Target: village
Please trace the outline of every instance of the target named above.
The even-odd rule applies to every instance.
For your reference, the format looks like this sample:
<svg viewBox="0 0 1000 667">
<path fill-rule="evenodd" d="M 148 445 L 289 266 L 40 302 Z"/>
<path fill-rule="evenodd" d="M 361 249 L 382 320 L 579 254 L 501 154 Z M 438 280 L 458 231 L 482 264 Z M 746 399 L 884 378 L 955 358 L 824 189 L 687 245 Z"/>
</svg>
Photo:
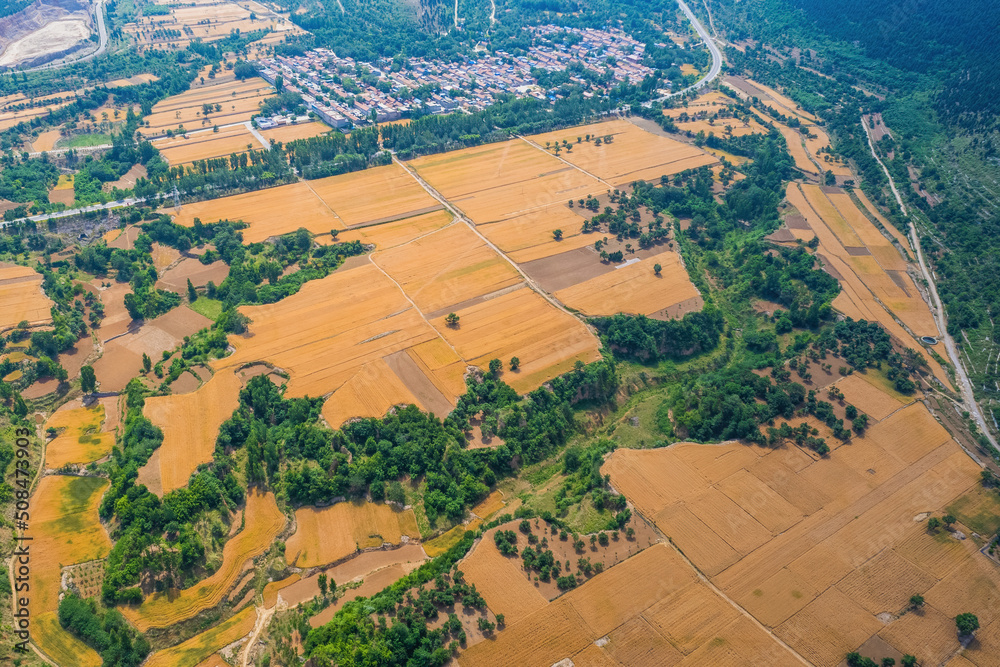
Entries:
<svg viewBox="0 0 1000 667">
<path fill-rule="evenodd" d="M 539 71 L 563 72 L 578 64 L 567 80 L 586 89 L 585 96 L 601 95 L 620 83 L 636 84 L 655 71 L 643 63 L 644 45 L 619 30 L 578 29 L 546 25 L 526 29 L 542 42 L 557 36 L 549 45 L 532 46 L 525 55 L 514 55 L 501 51 L 489 57 L 480 46 L 481 57 L 453 62 L 435 59 L 411 58 L 402 62 L 387 60 L 372 64 L 360 63 L 349 57 L 340 57 L 329 49 L 318 48 L 299 56 L 278 56 L 257 61 L 261 77 L 285 90 L 300 93 L 309 109 L 332 127 L 341 128 L 374 122 L 388 122 L 415 115 L 446 113 L 458 110 L 477 111 L 490 106 L 502 95 L 530 96 L 542 100 L 555 99 L 558 87 L 547 88 L 538 81 Z M 267 129 L 280 125 L 283 119 L 257 118 L 260 129 Z"/>
</svg>

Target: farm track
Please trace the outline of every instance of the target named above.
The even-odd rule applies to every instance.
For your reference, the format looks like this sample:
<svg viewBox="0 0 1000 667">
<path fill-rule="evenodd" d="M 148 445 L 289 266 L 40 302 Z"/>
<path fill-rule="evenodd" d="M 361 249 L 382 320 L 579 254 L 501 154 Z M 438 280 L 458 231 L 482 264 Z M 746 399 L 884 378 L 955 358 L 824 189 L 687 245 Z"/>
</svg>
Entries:
<svg viewBox="0 0 1000 667">
<path fill-rule="evenodd" d="M 609 190 L 614 190 L 615 186 L 594 174 L 589 172 L 578 166 L 566 160 L 558 155 L 554 155 L 536 143 L 521 135 L 516 136 L 524 142 L 548 155 L 555 157 L 573 169 L 581 172 L 597 180 L 609 188 Z"/>
<path fill-rule="evenodd" d="M 937 291 L 933 274 L 928 268 L 924 259 L 919 239 L 915 226 L 911 221 L 910 228 L 910 242 L 916 255 L 921 272 L 927 282 L 932 299 L 932 313 L 940 335 L 944 341 L 949 357 L 955 368 L 961 393 L 965 406 L 973 416 L 980 429 L 996 453 L 1000 453 L 1000 447 L 990 432 L 980 407 L 975 397 L 972 385 L 961 359 L 957 346 L 948 331 L 945 311 Z M 889 171 L 876 153 L 867 123 L 861 118 L 861 124 L 865 131 L 871 153 L 882 168 L 888 179 L 891 190 L 903 214 L 908 217 L 908 213 Z"/>
<path fill-rule="evenodd" d="M 401 167 L 417 181 L 428 193 L 442 204 L 453 215 L 464 223 L 489 247 L 500 256 L 504 258 L 518 273 L 529 287 L 561 311 L 575 318 L 578 316 L 569 311 L 557 300 L 552 297 L 524 272 L 517 263 L 478 230 L 475 224 L 460 210 L 454 206 L 435 189 L 426 182 L 418 173 L 407 166 L 394 155 L 392 160 Z"/>
</svg>

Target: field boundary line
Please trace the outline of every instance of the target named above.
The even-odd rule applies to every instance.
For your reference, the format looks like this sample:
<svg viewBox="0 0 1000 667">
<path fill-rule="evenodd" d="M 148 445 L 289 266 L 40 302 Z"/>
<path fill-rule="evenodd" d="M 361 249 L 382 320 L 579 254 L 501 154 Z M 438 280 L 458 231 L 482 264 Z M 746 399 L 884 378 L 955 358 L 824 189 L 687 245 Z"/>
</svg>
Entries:
<svg viewBox="0 0 1000 667">
<path fill-rule="evenodd" d="M 714 593 L 727 602 L 736 610 L 769 636 L 776 644 L 782 647 L 803 664 L 812 667 L 812 663 L 779 637 L 770 629 L 757 620 L 753 615 L 732 599 L 713 583 L 663 532 L 655 522 L 648 519 L 637 507 L 632 507 L 633 511 L 641 516 L 651 526 L 655 533 L 679 555 L 698 577 L 700 581 L 710 588 Z"/>
<path fill-rule="evenodd" d="M 554 155 L 536 143 L 521 135 L 515 135 L 522 141 L 551 157 L 554 157 L 570 167 L 594 179 L 603 184 L 612 190 L 617 189 L 615 186 L 594 174 L 589 172 L 581 167 L 570 162 L 558 155 Z"/>
<path fill-rule="evenodd" d="M 398 164 L 426 190 L 432 196 L 439 201 L 459 220 L 463 222 L 489 247 L 512 266 L 524 280 L 529 287 L 561 311 L 583 322 L 593 336 L 593 329 L 590 325 L 569 310 L 557 300 L 542 289 L 511 258 L 478 230 L 476 226 L 469 218 L 431 186 L 420 176 L 401 161 L 393 154 L 393 161 Z"/>
</svg>

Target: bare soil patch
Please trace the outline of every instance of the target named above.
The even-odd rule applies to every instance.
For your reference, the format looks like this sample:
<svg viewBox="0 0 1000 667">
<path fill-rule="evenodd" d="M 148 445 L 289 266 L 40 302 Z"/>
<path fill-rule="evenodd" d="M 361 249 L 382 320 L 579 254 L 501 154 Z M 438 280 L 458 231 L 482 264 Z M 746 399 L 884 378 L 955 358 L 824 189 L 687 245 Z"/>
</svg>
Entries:
<svg viewBox="0 0 1000 667">
<path fill-rule="evenodd" d="M 527 275 L 546 291 L 551 293 L 572 286 L 614 270 L 614 265 L 602 263 L 598 255 L 590 245 L 533 261 L 526 262 L 520 265 Z"/>
<path fill-rule="evenodd" d="M 396 374 L 411 393 L 418 399 L 425 409 L 442 418 L 450 413 L 454 406 L 452 402 L 438 389 L 428 376 L 418 366 L 410 354 L 405 349 L 382 358 L 389 367 Z"/>
</svg>

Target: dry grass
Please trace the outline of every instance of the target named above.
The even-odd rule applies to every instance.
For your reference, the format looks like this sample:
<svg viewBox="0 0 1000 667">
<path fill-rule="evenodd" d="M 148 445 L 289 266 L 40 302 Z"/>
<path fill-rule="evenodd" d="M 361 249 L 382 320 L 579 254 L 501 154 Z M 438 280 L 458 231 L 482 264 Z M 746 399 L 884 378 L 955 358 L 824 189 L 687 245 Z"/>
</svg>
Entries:
<svg viewBox="0 0 1000 667">
<path fill-rule="evenodd" d="M 564 151 L 559 155 L 565 160 L 617 187 L 642 179 L 657 181 L 661 175 L 671 175 L 684 170 L 717 163 L 717 159 L 696 147 L 647 132 L 627 121 L 616 120 L 531 136 L 530 140 L 544 148 L 549 141 L 554 145 L 567 141 L 573 146 L 572 151 Z M 612 143 L 603 142 L 599 147 L 595 141 L 577 143 L 577 138 L 588 134 L 599 137 L 612 136 Z"/>
<path fill-rule="evenodd" d="M 190 393 L 147 398 L 145 402 L 144 415 L 164 432 L 164 440 L 158 451 L 159 474 L 162 493 L 168 493 L 173 490 L 186 486 L 192 473 L 202 464 L 212 461 L 216 438 L 221 424 L 230 417 L 238 405 L 238 399 L 241 383 L 234 373 L 227 371 L 219 371 L 200 388 Z"/>
<path fill-rule="evenodd" d="M 114 444 L 114 433 L 102 432 L 101 428 L 105 415 L 104 406 L 98 403 L 89 408 L 59 409 L 46 423 L 46 428 L 62 429 L 61 433 L 47 445 L 45 465 L 49 468 L 58 468 L 70 464 L 87 464 L 95 461 L 109 454 Z"/>
<path fill-rule="evenodd" d="M 667 251 L 590 279 L 557 292 L 553 295 L 566 305 L 588 316 L 609 316 L 620 312 L 635 314 L 651 315 L 690 299 L 700 298 L 700 294 L 691 281 L 678 253 Z M 658 263 L 662 268 L 660 275 L 655 274 L 654 267 Z"/>
<path fill-rule="evenodd" d="M 247 495 L 245 514 L 245 527 L 225 544 L 223 551 L 223 562 L 214 574 L 190 588 L 179 591 L 175 590 L 151 595 L 138 607 L 124 607 L 120 609 L 130 622 L 143 632 L 151 628 L 163 628 L 191 618 L 204 610 L 216 606 L 237 580 L 247 560 L 265 552 L 286 524 L 286 518 L 277 507 L 273 493 L 263 494 L 252 492 Z M 216 647 L 204 655 L 209 654 L 220 647 Z"/>
<path fill-rule="evenodd" d="M 0 264 L 0 332 L 16 327 L 22 321 L 27 320 L 31 325 L 50 323 L 52 302 L 43 292 L 41 287 L 42 276 L 29 267 Z"/>
<path fill-rule="evenodd" d="M 145 664 L 148 667 L 195 667 L 221 649 L 249 634 L 253 630 L 256 620 L 256 612 L 254 606 L 248 606 L 240 612 L 214 627 L 170 648 L 164 649 L 153 653 Z"/>
<path fill-rule="evenodd" d="M 61 626 L 57 612 L 46 612 L 32 618 L 31 632 L 33 641 L 43 652 L 48 658 L 61 667 L 100 667 L 103 663 L 100 655 L 93 649 Z"/>
<path fill-rule="evenodd" d="M 396 220 L 428 212 L 441 206 L 439 202 L 428 194 L 424 188 L 397 163 L 312 181 L 310 185 L 316 193 L 343 221 L 349 227 L 381 221 Z"/>
<path fill-rule="evenodd" d="M 380 546 L 384 543 L 398 544 L 404 536 L 419 538 L 415 517 L 411 509 L 400 512 L 385 504 L 339 502 L 332 506 L 320 509 L 305 507 L 296 511 L 296 531 L 286 542 L 286 558 L 289 563 L 301 567 L 314 567 L 338 561 L 361 549 Z"/>
</svg>

